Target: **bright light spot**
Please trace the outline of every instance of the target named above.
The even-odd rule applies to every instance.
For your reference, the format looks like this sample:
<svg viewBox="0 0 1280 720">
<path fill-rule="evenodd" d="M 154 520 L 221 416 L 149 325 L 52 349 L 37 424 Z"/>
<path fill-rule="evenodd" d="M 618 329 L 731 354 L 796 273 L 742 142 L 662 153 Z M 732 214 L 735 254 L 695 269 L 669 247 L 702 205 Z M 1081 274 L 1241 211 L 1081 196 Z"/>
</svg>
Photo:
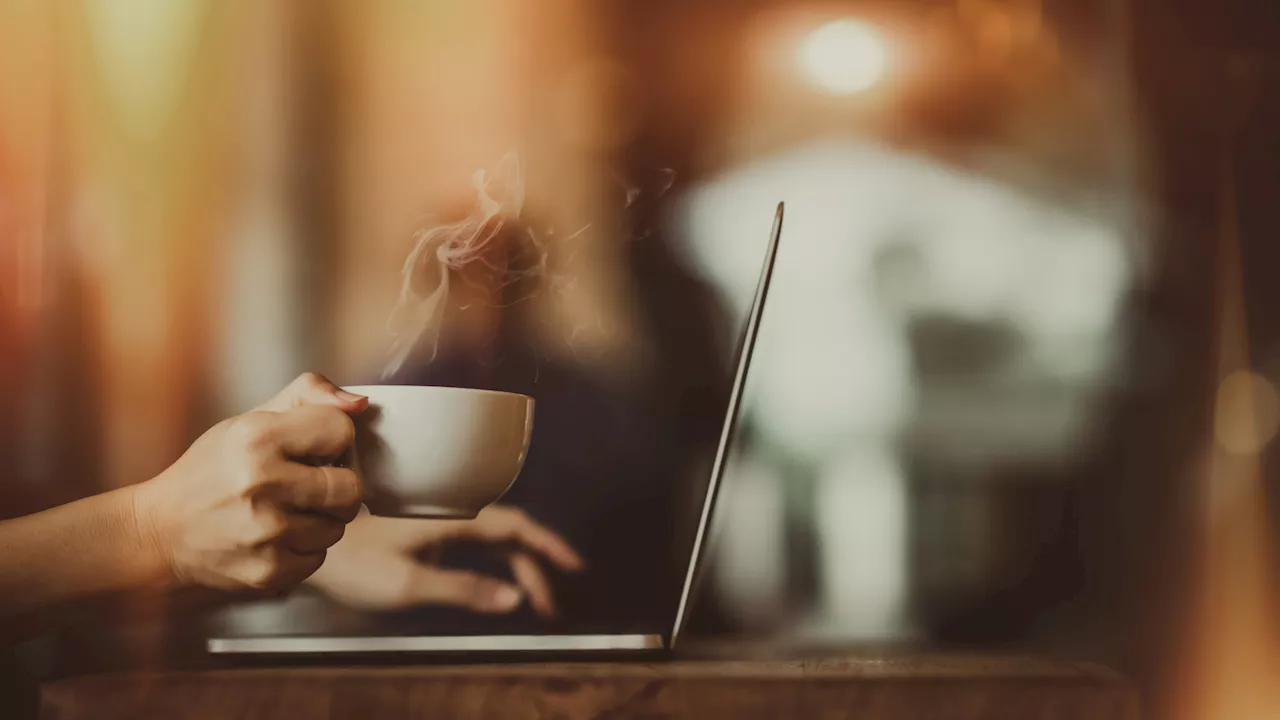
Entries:
<svg viewBox="0 0 1280 720">
<path fill-rule="evenodd" d="M 1280 398 L 1274 385 L 1262 376 L 1246 371 L 1239 371 L 1228 376 L 1219 386 L 1216 400 L 1215 431 L 1218 442 L 1229 451 L 1240 454 L 1253 454 L 1258 452 L 1275 437 L 1280 426 Z"/>
<path fill-rule="evenodd" d="M 830 92 L 838 94 L 853 94 L 864 90 L 875 84 L 884 74 L 887 58 L 887 49 L 880 33 L 872 27 L 854 20 L 839 20 L 830 22 L 813 31 L 802 43 L 799 53 L 800 65 L 811 81 Z"/>
</svg>

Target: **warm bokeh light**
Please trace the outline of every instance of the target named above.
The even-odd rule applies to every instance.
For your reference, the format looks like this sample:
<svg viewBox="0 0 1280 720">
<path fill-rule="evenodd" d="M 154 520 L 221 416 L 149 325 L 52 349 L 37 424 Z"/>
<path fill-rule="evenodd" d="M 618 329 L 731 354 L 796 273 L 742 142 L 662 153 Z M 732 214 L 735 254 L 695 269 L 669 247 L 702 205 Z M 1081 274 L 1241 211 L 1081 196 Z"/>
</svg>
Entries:
<svg viewBox="0 0 1280 720">
<path fill-rule="evenodd" d="M 828 22 L 807 35 L 800 48 L 800 63 L 809 80 L 832 94 L 853 94 L 868 89 L 882 78 L 887 62 L 887 49 L 883 36 L 874 28 L 857 20 L 846 19 Z"/>
<path fill-rule="evenodd" d="M 1280 396 L 1273 385 L 1264 377 L 1247 371 L 1237 371 L 1223 380 L 1218 389 L 1215 429 L 1218 442 L 1229 451 L 1242 454 L 1257 453 L 1273 439 L 1280 428 Z"/>
</svg>

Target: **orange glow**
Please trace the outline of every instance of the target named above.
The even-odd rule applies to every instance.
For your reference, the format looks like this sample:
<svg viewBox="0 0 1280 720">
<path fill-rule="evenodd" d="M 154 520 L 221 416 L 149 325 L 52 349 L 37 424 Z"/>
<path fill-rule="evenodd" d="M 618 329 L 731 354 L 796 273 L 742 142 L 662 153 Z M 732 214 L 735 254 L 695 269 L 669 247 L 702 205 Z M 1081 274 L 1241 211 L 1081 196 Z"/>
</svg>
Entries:
<svg viewBox="0 0 1280 720">
<path fill-rule="evenodd" d="M 1233 177 L 1228 174 L 1223 185 L 1224 224 L 1220 260 L 1218 373 L 1220 378 L 1214 423 L 1219 443 L 1209 451 L 1207 470 L 1199 480 L 1198 561 L 1193 609 L 1182 639 L 1181 672 L 1171 699 L 1176 720 L 1270 720 L 1280 706 L 1280 686 L 1274 681 L 1280 671 L 1280 651 L 1275 642 L 1275 605 L 1269 570 L 1273 566 L 1266 508 L 1262 461 L 1257 452 L 1274 433 L 1275 392 L 1270 383 L 1244 369 L 1250 366 L 1251 354 L 1247 336 Z"/>
</svg>

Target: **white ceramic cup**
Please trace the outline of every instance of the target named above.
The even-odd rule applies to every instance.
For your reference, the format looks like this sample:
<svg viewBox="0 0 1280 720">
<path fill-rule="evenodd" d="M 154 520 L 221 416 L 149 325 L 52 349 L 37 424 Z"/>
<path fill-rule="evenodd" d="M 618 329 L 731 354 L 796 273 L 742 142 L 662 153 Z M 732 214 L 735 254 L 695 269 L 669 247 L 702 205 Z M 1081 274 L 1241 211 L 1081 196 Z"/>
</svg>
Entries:
<svg viewBox="0 0 1280 720">
<path fill-rule="evenodd" d="M 369 409 L 355 418 L 357 431 L 352 466 L 364 483 L 365 505 L 374 516 L 472 519 L 485 507 L 500 499 L 519 475 L 527 454 L 533 425 L 534 399 L 520 394 L 464 388 L 425 386 L 351 386 L 344 389 L 370 398 Z"/>
</svg>

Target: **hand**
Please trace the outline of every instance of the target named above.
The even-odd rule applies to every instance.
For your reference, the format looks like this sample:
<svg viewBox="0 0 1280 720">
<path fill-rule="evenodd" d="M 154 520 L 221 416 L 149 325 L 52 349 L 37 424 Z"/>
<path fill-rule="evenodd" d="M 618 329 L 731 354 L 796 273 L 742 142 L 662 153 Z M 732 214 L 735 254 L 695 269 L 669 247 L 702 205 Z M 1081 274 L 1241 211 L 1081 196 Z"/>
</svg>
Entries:
<svg viewBox="0 0 1280 720">
<path fill-rule="evenodd" d="M 562 538 L 518 510 L 492 505 L 471 521 L 451 521 L 386 518 L 363 514 L 349 525 L 346 537 L 332 548 L 324 565 L 311 578 L 309 583 L 345 605 L 359 610 L 392 610 L 430 604 L 451 605 L 489 614 L 505 614 L 517 610 L 526 596 L 531 606 L 541 615 L 554 616 L 555 608 L 550 586 L 534 555 L 543 557 L 564 571 L 581 571 L 584 562 Z M 450 570 L 419 562 L 414 555 L 428 549 L 438 549 L 449 542 L 466 540 L 514 547 L 508 551 L 516 585 L 467 571 Z"/>
<path fill-rule="evenodd" d="M 323 563 L 327 549 L 341 539 L 346 524 L 358 514 L 362 496 L 361 484 L 351 469 L 306 465 L 303 460 L 326 462 L 337 458 L 353 443 L 355 431 L 350 415 L 365 410 L 368 399 L 341 391 L 319 375 L 305 374 L 260 408 L 220 423 L 201 436 L 177 462 L 156 478 L 137 487 L 134 504 L 138 525 L 167 561 L 173 577 L 180 584 L 193 584 L 226 590 L 285 591 L 300 583 Z"/>
</svg>

